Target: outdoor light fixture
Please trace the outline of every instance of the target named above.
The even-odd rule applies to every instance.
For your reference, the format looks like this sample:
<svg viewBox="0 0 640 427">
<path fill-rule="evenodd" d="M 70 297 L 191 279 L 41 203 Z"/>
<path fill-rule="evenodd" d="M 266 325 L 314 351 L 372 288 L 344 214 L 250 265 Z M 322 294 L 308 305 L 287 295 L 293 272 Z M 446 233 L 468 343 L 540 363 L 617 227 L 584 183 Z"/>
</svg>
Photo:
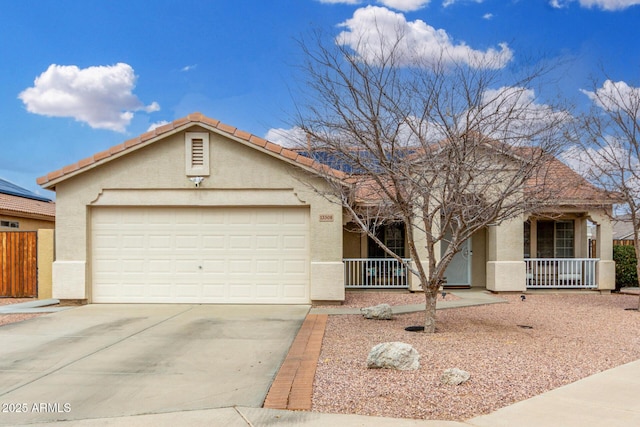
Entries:
<svg viewBox="0 0 640 427">
<path fill-rule="evenodd" d="M 201 176 L 198 176 L 194 177 L 190 177 L 189 179 L 194 183 L 196 188 L 200 186 L 200 185 L 204 179 L 205 178 Z"/>
</svg>

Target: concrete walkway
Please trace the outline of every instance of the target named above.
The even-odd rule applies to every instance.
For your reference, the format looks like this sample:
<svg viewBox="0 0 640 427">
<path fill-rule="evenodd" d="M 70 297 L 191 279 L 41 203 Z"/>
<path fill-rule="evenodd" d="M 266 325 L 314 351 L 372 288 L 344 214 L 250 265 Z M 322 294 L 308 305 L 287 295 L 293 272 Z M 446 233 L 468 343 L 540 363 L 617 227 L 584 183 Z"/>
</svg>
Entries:
<svg viewBox="0 0 640 427">
<path fill-rule="evenodd" d="M 438 300 L 436 306 L 437 310 L 466 307 L 472 306 L 501 303 L 506 303 L 507 301 L 500 297 L 487 291 L 483 290 L 467 289 L 469 290 L 451 291 L 447 292 L 460 298 L 453 300 Z M 360 308 L 348 308 L 336 306 L 321 306 L 319 307 L 313 307 L 309 312 L 313 314 L 326 314 L 330 315 L 349 314 L 361 314 Z M 394 314 L 402 314 L 420 311 L 424 310 L 424 304 L 412 304 L 414 305 L 393 306 L 392 310 Z"/>
<path fill-rule="evenodd" d="M 41 300 L 35 299 L 34 300 L 16 304 L 0 305 L 0 314 L 27 313 L 52 313 L 67 310 L 73 308 L 72 306 L 59 306 L 60 301 L 57 299 L 45 299 Z"/>
</svg>

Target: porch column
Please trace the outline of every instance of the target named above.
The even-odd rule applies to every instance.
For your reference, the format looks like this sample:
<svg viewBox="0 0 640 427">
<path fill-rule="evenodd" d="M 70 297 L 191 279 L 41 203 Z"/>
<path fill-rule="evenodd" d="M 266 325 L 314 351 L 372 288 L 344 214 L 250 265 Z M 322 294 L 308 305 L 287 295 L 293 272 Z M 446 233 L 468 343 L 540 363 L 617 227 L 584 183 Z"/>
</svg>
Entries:
<svg viewBox="0 0 640 427">
<path fill-rule="evenodd" d="M 508 291 L 524 292 L 526 288 L 525 264 L 523 260 L 524 236 L 524 220 L 522 215 L 496 226 L 488 226 L 487 237 L 487 258 L 486 285 L 488 290 L 499 292 Z"/>
<path fill-rule="evenodd" d="M 421 261 L 423 269 L 428 273 L 429 267 L 428 263 L 429 257 L 426 248 L 426 236 L 424 230 L 414 225 L 413 232 L 416 250 Z M 420 281 L 418 276 L 413 274 L 409 274 L 408 279 L 409 290 L 413 292 L 424 291 L 420 285 Z M 411 266 L 415 268 L 417 260 L 412 256 Z M 436 253 L 439 253 L 439 242 L 436 249 Z"/>
<path fill-rule="evenodd" d="M 593 222 L 597 224 L 596 235 L 596 252 L 595 257 L 599 259 L 596 268 L 596 275 L 597 285 L 599 290 L 611 290 L 615 289 L 615 263 L 613 260 L 613 233 L 611 219 L 607 213 L 602 211 L 596 212 L 588 212 Z"/>
</svg>

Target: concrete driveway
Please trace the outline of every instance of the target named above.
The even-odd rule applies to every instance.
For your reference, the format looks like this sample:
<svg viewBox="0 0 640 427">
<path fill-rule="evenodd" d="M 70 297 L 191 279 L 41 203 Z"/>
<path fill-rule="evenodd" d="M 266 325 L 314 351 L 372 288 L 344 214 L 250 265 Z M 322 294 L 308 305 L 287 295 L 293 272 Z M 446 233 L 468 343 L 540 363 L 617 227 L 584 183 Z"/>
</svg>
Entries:
<svg viewBox="0 0 640 427">
<path fill-rule="evenodd" d="M 12 425 L 36 422 L 111 417 L 239 406 L 260 407 L 271 383 L 309 309 L 305 306 L 139 305 L 87 305 L 0 328 L 0 425 Z"/>
</svg>

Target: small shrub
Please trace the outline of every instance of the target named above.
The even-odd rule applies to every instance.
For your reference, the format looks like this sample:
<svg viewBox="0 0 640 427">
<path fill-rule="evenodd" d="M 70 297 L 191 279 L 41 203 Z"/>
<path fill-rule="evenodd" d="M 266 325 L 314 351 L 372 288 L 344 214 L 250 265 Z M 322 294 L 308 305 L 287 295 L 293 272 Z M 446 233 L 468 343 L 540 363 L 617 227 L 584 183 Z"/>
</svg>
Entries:
<svg viewBox="0 0 640 427">
<path fill-rule="evenodd" d="M 636 255 L 634 246 L 630 245 L 613 245 L 613 258 L 616 264 L 616 290 L 619 290 L 623 287 L 638 287 L 638 280 L 636 266 Z"/>
</svg>

